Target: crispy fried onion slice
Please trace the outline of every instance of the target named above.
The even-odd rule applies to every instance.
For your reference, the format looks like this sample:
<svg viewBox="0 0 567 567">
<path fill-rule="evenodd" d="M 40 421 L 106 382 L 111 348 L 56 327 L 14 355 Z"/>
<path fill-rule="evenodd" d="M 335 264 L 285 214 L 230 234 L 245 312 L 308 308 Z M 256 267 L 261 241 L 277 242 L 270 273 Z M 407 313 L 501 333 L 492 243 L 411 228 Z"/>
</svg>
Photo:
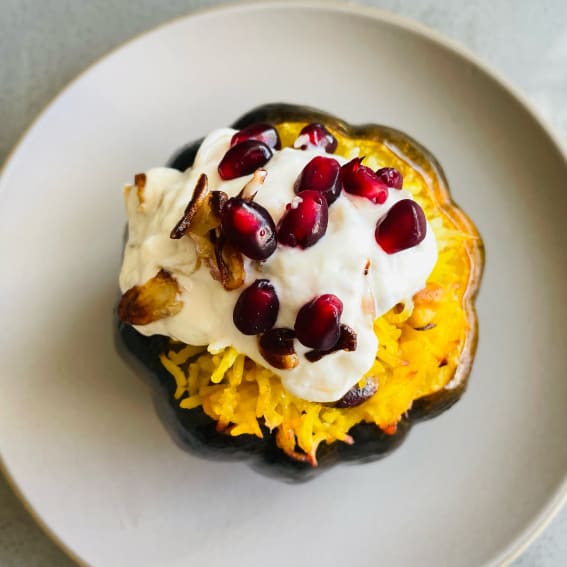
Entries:
<svg viewBox="0 0 567 567">
<path fill-rule="evenodd" d="M 362 387 L 358 383 L 350 389 L 343 397 L 333 404 L 334 407 L 341 408 L 355 407 L 363 403 L 375 394 L 378 388 L 377 377 L 368 377 Z"/>
<path fill-rule="evenodd" d="M 145 173 L 140 173 L 135 175 L 134 181 L 137 191 L 138 202 L 139 202 L 138 208 L 138 212 L 142 212 L 144 210 L 145 198 L 144 194 L 147 178 Z"/>
<path fill-rule="evenodd" d="M 170 233 L 170 238 L 175 239 L 181 239 L 185 234 L 204 236 L 212 229 L 220 226 L 220 214 L 224 205 L 228 197 L 225 192 L 217 191 L 211 192 L 208 187 L 208 179 L 206 174 L 201 174 L 194 188 L 192 197 L 187 206 L 182 217 Z"/>
<path fill-rule="evenodd" d="M 140 286 L 134 286 L 123 294 L 117 308 L 118 317 L 120 321 L 133 325 L 145 325 L 176 314 L 182 309 L 183 302 L 177 298 L 180 291 L 178 282 L 174 279 L 170 273 L 162 269 L 153 277 Z"/>
<path fill-rule="evenodd" d="M 245 273 L 243 260 L 243 256 L 235 246 L 225 239 L 223 235 L 215 232 L 214 242 L 215 260 L 216 268 L 210 265 L 209 267 L 214 279 L 221 282 L 223 286 L 226 290 L 233 290 L 238 288 L 244 283 Z"/>
<path fill-rule="evenodd" d="M 195 245 L 198 257 L 202 261 L 206 263 L 213 278 L 221 283 L 226 290 L 233 290 L 243 285 L 245 273 L 242 254 L 231 244 L 224 239 L 220 229 L 222 208 L 228 199 L 226 193 L 219 191 L 209 191 L 207 174 L 201 174 L 194 189 L 192 197 L 186 208 L 183 216 L 170 233 L 171 239 L 179 239 L 186 235 L 192 239 Z"/>
<path fill-rule="evenodd" d="M 288 328 L 273 328 L 262 335 L 258 337 L 258 346 L 261 354 L 266 361 L 276 368 L 281 369 L 288 369 L 295 368 L 299 363 L 299 358 L 294 347 L 294 342 L 295 334 L 293 330 Z"/>
<path fill-rule="evenodd" d="M 325 356 L 334 352 L 341 350 L 352 352 L 357 349 L 357 334 L 351 327 L 341 323 L 339 340 L 335 346 L 328 350 L 312 350 L 305 353 L 305 357 L 311 362 L 316 362 Z"/>
</svg>

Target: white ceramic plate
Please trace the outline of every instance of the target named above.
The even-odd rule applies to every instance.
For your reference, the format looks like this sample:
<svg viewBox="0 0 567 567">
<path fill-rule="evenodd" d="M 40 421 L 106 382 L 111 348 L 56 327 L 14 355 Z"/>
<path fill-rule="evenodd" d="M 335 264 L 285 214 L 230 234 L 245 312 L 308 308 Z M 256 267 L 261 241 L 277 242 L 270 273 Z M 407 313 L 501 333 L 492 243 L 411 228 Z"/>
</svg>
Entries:
<svg viewBox="0 0 567 567">
<path fill-rule="evenodd" d="M 236 6 L 183 18 L 127 44 L 85 73 L 49 106 L 13 154 L 1 178 L 0 239 L 2 316 L 0 322 L 0 447 L 4 466 L 21 494 L 52 535 L 76 557 L 93 565 L 304 565 L 473 566 L 502 564 L 522 547 L 559 505 L 566 488 L 567 455 L 566 304 L 566 160 L 554 139 L 509 88 L 467 54 L 424 29 L 393 16 L 362 8 L 282 4 Z M 332 112 L 352 122 L 381 122 L 406 131 L 432 150 L 446 170 L 455 198 L 476 222 L 488 248 L 486 270 L 479 301 L 480 343 L 468 392 L 454 408 L 433 421 L 416 426 L 402 447 L 387 459 L 370 465 L 340 466 L 305 485 L 291 486 L 259 475 L 244 464 L 203 461 L 179 450 L 157 419 L 148 389 L 114 352 L 112 322 L 124 224 L 121 187 L 134 173 L 163 162 L 179 146 L 233 120 L 252 107 L 271 100 L 304 103 Z"/>
</svg>

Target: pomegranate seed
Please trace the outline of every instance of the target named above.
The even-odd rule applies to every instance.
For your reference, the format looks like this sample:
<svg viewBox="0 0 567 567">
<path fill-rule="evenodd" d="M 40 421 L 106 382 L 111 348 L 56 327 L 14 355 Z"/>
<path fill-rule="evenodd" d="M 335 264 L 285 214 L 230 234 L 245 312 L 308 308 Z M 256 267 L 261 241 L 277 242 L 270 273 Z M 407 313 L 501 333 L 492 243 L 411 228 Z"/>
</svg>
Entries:
<svg viewBox="0 0 567 567">
<path fill-rule="evenodd" d="M 224 180 L 232 179 L 253 173 L 258 168 L 266 164 L 272 156 L 272 152 L 266 144 L 260 141 L 249 139 L 232 146 L 226 153 L 219 164 L 218 169 L 220 177 Z"/>
<path fill-rule="evenodd" d="M 295 183 L 294 187 L 296 194 L 306 190 L 312 190 L 317 191 L 324 195 L 329 206 L 338 198 L 341 190 L 340 171 L 340 165 L 335 159 L 322 156 L 317 156 L 310 161 L 304 168 Z"/>
<path fill-rule="evenodd" d="M 286 205 L 286 211 L 278 224 L 278 241 L 282 244 L 293 247 L 307 248 L 315 244 L 326 233 L 328 222 L 328 206 L 325 197 L 317 191 L 305 190 L 290 204 Z"/>
<path fill-rule="evenodd" d="M 315 147 L 323 149 L 328 153 L 334 153 L 337 147 L 337 139 L 329 132 L 325 126 L 319 123 L 310 123 L 303 128 L 294 143 L 294 147 L 300 149 L 304 150 L 310 147 Z"/>
<path fill-rule="evenodd" d="M 268 123 L 254 123 L 240 130 L 234 134 L 231 140 L 231 147 L 247 140 L 256 140 L 262 142 L 272 149 L 280 150 L 281 146 L 281 142 L 277 131 L 274 126 Z"/>
<path fill-rule="evenodd" d="M 274 288 L 268 280 L 264 279 L 258 279 L 241 293 L 235 305 L 233 313 L 233 320 L 235 325 L 242 334 L 249 335 L 254 335 L 268 331 L 274 326 L 278 315 L 279 307 L 279 301 Z"/>
<path fill-rule="evenodd" d="M 277 244 L 275 234 L 276 230 L 274 222 L 269 213 L 264 207 L 252 201 L 247 201 L 239 197 L 233 197 L 228 200 L 223 208 L 221 218 L 221 226 L 224 236 L 243 254 L 254 260 L 265 260 L 275 251 Z"/>
<path fill-rule="evenodd" d="M 391 208 L 383 219 L 377 223 L 375 234 L 376 241 L 386 253 L 391 254 L 413 247 L 420 243 L 425 237 L 427 228 L 425 215 L 420 205 L 410 199 L 405 199 L 398 202 Z"/>
<path fill-rule="evenodd" d="M 403 185 L 403 176 L 397 169 L 393 168 L 384 167 L 376 171 L 377 176 L 389 187 L 399 189 L 401 189 Z"/>
<path fill-rule="evenodd" d="M 328 350 L 334 347 L 340 337 L 340 318 L 342 314 L 343 305 L 340 299 L 334 295 L 330 294 L 325 294 L 315 298 L 301 307 L 297 315 L 294 327 L 298 340 L 304 345 L 308 347 L 320 350 Z"/>
<path fill-rule="evenodd" d="M 372 169 L 361 164 L 363 158 L 355 158 L 341 167 L 341 178 L 344 190 L 352 194 L 366 198 L 374 203 L 381 204 L 386 201 L 388 194 L 388 190 L 387 186 Z"/>
</svg>

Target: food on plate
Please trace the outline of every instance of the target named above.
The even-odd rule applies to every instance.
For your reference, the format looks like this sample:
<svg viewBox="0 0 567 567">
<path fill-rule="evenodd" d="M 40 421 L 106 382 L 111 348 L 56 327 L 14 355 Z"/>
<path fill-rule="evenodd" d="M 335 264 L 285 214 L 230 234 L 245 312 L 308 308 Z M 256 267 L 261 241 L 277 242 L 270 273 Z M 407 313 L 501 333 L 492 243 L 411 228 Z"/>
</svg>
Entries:
<svg viewBox="0 0 567 567">
<path fill-rule="evenodd" d="M 122 295 L 117 309 L 122 340 L 165 387 L 182 438 L 194 450 L 261 457 L 264 463 L 300 476 L 342 460 L 369 460 L 382 456 L 400 443 L 413 421 L 432 416 L 452 405 L 464 391 L 476 344 L 477 327 L 473 301 L 479 285 L 483 260 L 481 239 L 470 219 L 451 201 L 443 171 L 431 154 L 407 135 L 379 125 L 352 126 L 335 117 L 307 107 L 275 104 L 259 107 L 238 120 L 232 128 L 221 128 L 179 152 L 168 166 L 150 169 L 125 188 L 129 232 L 120 277 Z"/>
</svg>

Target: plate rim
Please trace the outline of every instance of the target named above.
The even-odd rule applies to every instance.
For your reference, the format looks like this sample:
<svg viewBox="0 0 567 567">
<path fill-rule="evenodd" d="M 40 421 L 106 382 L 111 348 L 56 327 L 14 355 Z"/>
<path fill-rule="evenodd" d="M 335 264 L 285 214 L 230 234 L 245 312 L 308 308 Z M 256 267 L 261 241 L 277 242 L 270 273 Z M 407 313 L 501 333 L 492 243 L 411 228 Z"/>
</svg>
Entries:
<svg viewBox="0 0 567 567">
<path fill-rule="evenodd" d="M 74 86 L 95 68 L 128 46 L 183 20 L 196 19 L 209 14 L 247 10 L 269 10 L 275 8 L 283 8 L 291 10 L 307 10 L 358 15 L 373 20 L 385 22 L 425 39 L 471 63 L 520 104 L 524 111 L 530 115 L 558 152 L 567 166 L 567 144 L 544 115 L 523 92 L 482 58 L 456 40 L 414 19 L 386 9 L 355 3 L 350 0 L 258 0 L 226 0 L 214 6 L 194 9 L 167 20 L 136 34 L 100 55 L 63 86 L 42 108 L 18 137 L 0 166 L 0 192 L 12 165 L 28 137 L 47 114 Z M 567 502 L 567 469 L 562 482 L 546 505 L 532 522 L 527 526 L 506 546 L 502 552 L 490 561 L 497 567 L 506 567 L 519 557 L 542 533 Z M 27 499 L 4 459 L 0 448 L 0 473 L 5 479 L 7 484 L 26 511 L 43 532 L 59 549 L 80 566 L 90 565 L 60 537 Z"/>
</svg>

